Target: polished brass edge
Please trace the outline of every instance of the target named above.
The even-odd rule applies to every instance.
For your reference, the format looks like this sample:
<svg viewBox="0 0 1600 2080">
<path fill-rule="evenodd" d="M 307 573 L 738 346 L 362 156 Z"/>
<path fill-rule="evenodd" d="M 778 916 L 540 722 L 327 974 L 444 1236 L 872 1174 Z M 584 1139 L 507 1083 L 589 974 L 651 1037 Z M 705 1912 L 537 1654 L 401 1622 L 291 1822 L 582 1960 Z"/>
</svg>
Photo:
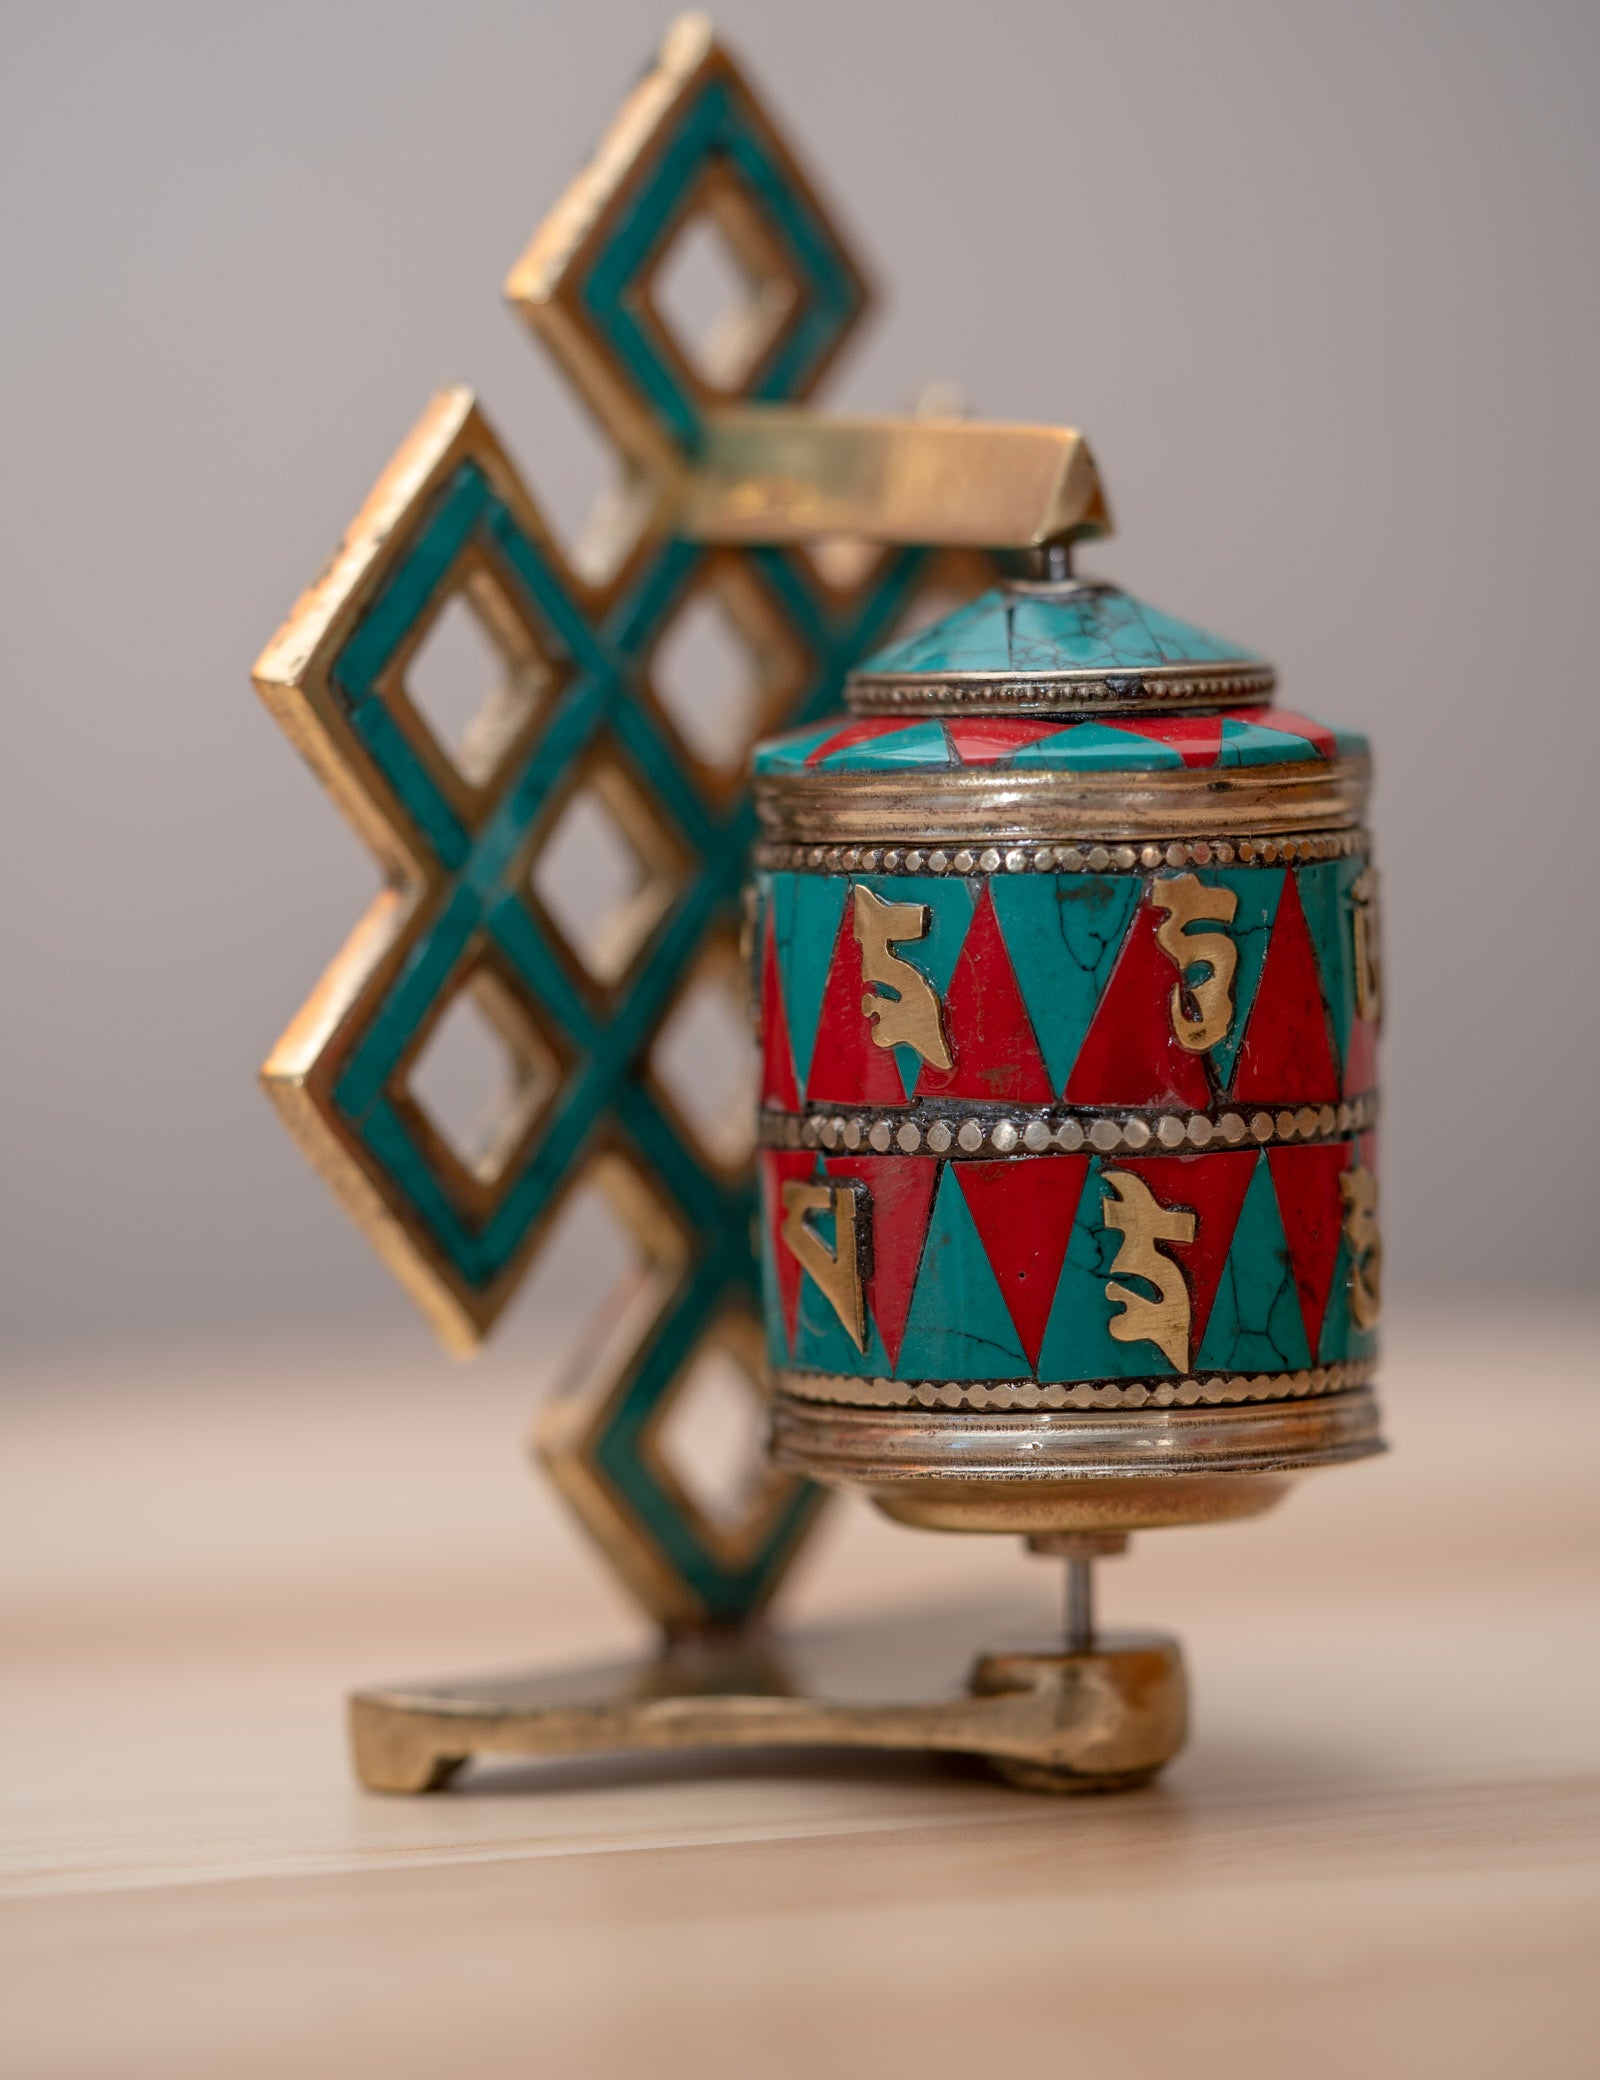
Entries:
<svg viewBox="0 0 1600 2080">
<path fill-rule="evenodd" d="M 854 675 L 846 681 L 845 700 L 852 712 L 870 714 L 908 709 L 923 714 L 1045 714 L 1093 709 L 1097 713 L 1135 712 L 1142 708 L 1263 704 L 1269 702 L 1277 683 L 1273 667 L 1231 663 L 1212 667 L 1167 667 L 1123 672 L 1081 671 L 1019 675 L 1009 673 Z"/>
<path fill-rule="evenodd" d="M 1371 851 L 1370 832 L 1349 827 L 1290 838 L 1255 834 L 1132 845 L 1015 845 L 1009 838 L 988 845 L 981 839 L 867 847 L 767 842 L 754 847 L 753 864 L 764 871 L 981 876 L 1003 873 L 1123 873 L 1215 865 L 1273 866 L 1310 864 Z"/>
<path fill-rule="evenodd" d="M 772 545 L 841 536 L 870 542 L 1019 550 L 1110 531 L 1109 508 L 1086 440 L 1076 429 L 914 415 L 897 418 L 822 414 L 808 408 L 742 401 L 709 409 L 694 464 L 679 487 L 678 530 L 696 540 Z"/>
<path fill-rule="evenodd" d="M 1378 1095 L 1374 1090 L 1334 1104 L 1292 1107 L 1216 1108 L 1208 1112 L 1120 1111 L 1118 1116 L 1061 1108 L 1020 1108 L 985 1102 L 920 1101 L 902 1108 L 860 1110 L 829 1105 L 795 1113 L 764 1107 L 758 1119 L 758 1145 L 771 1150 L 820 1149 L 980 1160 L 1078 1151 L 1176 1153 L 1207 1149 L 1326 1142 L 1371 1130 L 1378 1117 Z"/>
<path fill-rule="evenodd" d="M 1173 1379 L 1075 1383 L 1016 1380 L 969 1382 L 868 1378 L 784 1368 L 775 1373 L 775 1390 L 803 1401 L 872 1408 L 913 1407 L 934 1410 L 1126 1410 L 1207 1407 L 1270 1403 L 1348 1392 L 1371 1384 L 1376 1364 L 1365 1359 L 1277 1374 L 1239 1375 L 1209 1374 Z"/>
<path fill-rule="evenodd" d="M 954 871 L 1026 871 L 1030 847 L 1098 849 L 1114 864 L 1117 854 L 1149 845 L 1238 843 L 1243 832 L 1264 860 L 1268 843 L 1282 856 L 1282 839 L 1345 830 L 1360 824 L 1370 788 L 1370 758 L 1358 755 L 1329 761 L 1309 760 L 1273 766 L 1082 772 L 1017 767 L 904 768 L 890 772 L 833 771 L 824 767 L 756 774 L 753 790 L 763 841 L 817 848 L 947 851 Z M 955 854 L 966 853 L 973 866 L 958 866 Z"/>
<path fill-rule="evenodd" d="M 1282 1393 L 1282 1374 L 1270 1400 L 1183 1404 L 1176 1399 L 1188 1380 L 1161 1381 L 1146 1394 L 1173 1389 L 1170 1406 L 1148 1398 L 1142 1406 L 1034 1408 L 909 1403 L 893 1407 L 816 1401 L 793 1392 L 782 1374 L 772 1400 L 774 1456 L 778 1463 L 827 1482 L 873 1489 L 977 1490 L 989 1485 L 1062 1487 L 1108 1480 L 1180 1488 L 1197 1476 L 1291 1473 L 1383 1451 L 1374 1394 L 1365 1382 L 1292 1397 Z M 943 1383 L 962 1396 L 991 1383 Z"/>
</svg>

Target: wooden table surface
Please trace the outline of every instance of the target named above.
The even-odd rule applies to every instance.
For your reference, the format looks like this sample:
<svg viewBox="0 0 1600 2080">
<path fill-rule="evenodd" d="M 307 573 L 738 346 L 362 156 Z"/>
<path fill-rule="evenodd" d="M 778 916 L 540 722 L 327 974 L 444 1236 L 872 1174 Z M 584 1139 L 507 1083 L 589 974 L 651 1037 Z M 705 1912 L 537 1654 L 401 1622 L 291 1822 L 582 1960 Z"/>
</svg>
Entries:
<svg viewBox="0 0 1600 2080">
<path fill-rule="evenodd" d="M 0 1494 L 6 1536 L 5 1847 L 0 1896 L 0 2071 L 9 2076 L 498 2075 L 946 2073 L 1004 2063 L 1022 2073 L 1577 2076 L 1600 2068 L 1600 1625 L 1596 1625 L 1600 1318 L 1524 1313 L 1395 1324 L 1384 1383 L 1392 1457 L 1310 1480 L 1277 1515 L 1241 1527 L 1151 1535 L 1101 1571 L 1107 1617 L 1181 1632 L 1197 1697 L 1191 1746 L 1156 1788 L 1114 1800 L 1044 1801 L 919 1757 L 706 1757 L 499 1767 L 434 1800 L 375 1799 L 354 1788 L 343 1756 L 340 1695 L 351 1682 L 592 1657 L 640 1638 L 634 1619 L 519 1456 L 539 1369 L 530 1332 L 462 1373 L 412 1338 L 60 1356 L 11 1366 Z M 1054 1570 L 1006 1543 L 915 1534 L 838 1505 L 785 1606 L 796 1621 L 944 1603 L 987 1645 L 997 1609 L 1049 1631 Z"/>
</svg>

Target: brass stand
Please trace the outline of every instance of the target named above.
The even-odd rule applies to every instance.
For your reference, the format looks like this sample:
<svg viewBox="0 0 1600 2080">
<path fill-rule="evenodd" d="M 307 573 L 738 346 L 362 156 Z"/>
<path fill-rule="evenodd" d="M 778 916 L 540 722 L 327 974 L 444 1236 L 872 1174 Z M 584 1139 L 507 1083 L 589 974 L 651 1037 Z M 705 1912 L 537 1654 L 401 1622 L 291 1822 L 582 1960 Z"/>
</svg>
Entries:
<svg viewBox="0 0 1600 2080">
<path fill-rule="evenodd" d="M 780 1639 L 754 1627 L 670 1637 L 656 1656 L 558 1671 L 360 1690 L 349 1701 L 355 1764 L 361 1783 L 371 1790 L 413 1794 L 442 1788 L 469 1759 L 489 1755 L 550 1758 L 622 1751 L 786 1747 L 931 1751 L 984 1757 L 1007 1780 L 1034 1791 L 1073 1792 L 1129 1789 L 1147 1781 L 1183 1746 L 1188 1692 L 1178 1642 L 1158 1635 L 1094 1635 L 1089 1597 L 1090 1554 L 1075 1549 L 1088 1541 L 1048 1541 L 1069 1563 L 1069 1633 L 1062 1649 L 986 1653 L 961 1680 L 966 1654 L 948 1611 L 883 1617 Z"/>
</svg>

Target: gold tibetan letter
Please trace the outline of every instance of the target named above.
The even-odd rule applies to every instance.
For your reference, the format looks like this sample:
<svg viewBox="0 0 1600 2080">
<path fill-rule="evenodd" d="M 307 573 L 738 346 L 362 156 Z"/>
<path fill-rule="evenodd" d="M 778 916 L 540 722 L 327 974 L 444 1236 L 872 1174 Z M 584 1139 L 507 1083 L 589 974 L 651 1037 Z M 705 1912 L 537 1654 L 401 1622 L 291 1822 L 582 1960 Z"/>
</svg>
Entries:
<svg viewBox="0 0 1600 2080">
<path fill-rule="evenodd" d="M 1184 1051 L 1199 1053 L 1216 1046 L 1227 1034 L 1234 1015 L 1233 987 L 1238 953 L 1233 940 L 1217 930 L 1190 936 L 1185 927 L 1202 920 L 1232 923 L 1239 902 L 1235 891 L 1203 885 L 1193 873 L 1154 882 L 1151 902 L 1168 913 L 1156 932 L 1158 945 L 1180 972 L 1171 994 L 1170 1011 L 1174 1034 Z M 1204 962 L 1209 972 L 1193 985 L 1184 980 L 1188 968 Z"/>
<path fill-rule="evenodd" d="M 783 1183 L 782 1200 L 785 1216 L 781 1232 L 783 1242 L 828 1301 L 858 1349 L 866 1351 L 867 1325 L 864 1291 L 864 1261 L 870 1232 L 867 1217 L 869 1198 L 866 1187 L 855 1181 L 839 1184 L 796 1180 Z M 835 1245 L 832 1253 L 808 1223 L 808 1215 L 831 1212 L 835 1225 Z"/>
<path fill-rule="evenodd" d="M 1196 1215 L 1185 1208 L 1163 1208 L 1140 1178 L 1126 1171 L 1109 1171 L 1102 1178 L 1118 1196 L 1103 1200 L 1103 1223 L 1124 1236 L 1111 1270 L 1144 1279 L 1157 1288 L 1158 1297 L 1153 1300 L 1114 1280 L 1107 1281 L 1106 1298 L 1121 1305 L 1123 1311 L 1108 1321 L 1109 1334 L 1119 1342 L 1151 1341 L 1180 1370 L 1188 1366 L 1192 1302 L 1183 1274 L 1174 1260 L 1155 1246 L 1160 1242 L 1191 1243 L 1196 1233 Z"/>
<path fill-rule="evenodd" d="M 939 1071 L 948 1070 L 953 1064 L 944 1033 L 939 998 L 922 972 L 890 951 L 893 942 L 920 939 L 927 933 L 929 914 L 926 905 L 886 902 L 859 883 L 854 888 L 853 930 L 861 953 L 862 975 L 867 982 L 899 993 L 891 998 L 874 993 L 863 996 L 862 1008 L 872 1027 L 872 1039 L 881 1049 L 906 1044 Z"/>
<path fill-rule="evenodd" d="M 1382 1246 L 1376 1218 L 1377 1186 L 1376 1175 L 1362 1166 L 1340 1174 L 1339 1185 L 1346 1207 L 1344 1230 L 1352 1256 L 1349 1293 L 1350 1314 L 1358 1328 L 1368 1331 L 1376 1325 L 1380 1315 Z"/>
</svg>

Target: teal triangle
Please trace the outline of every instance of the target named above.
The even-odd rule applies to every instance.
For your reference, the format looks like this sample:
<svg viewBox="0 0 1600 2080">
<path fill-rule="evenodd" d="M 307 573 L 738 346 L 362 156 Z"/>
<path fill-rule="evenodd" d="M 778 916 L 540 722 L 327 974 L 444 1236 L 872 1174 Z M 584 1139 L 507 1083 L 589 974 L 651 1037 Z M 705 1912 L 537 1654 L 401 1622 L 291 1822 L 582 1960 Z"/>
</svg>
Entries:
<svg viewBox="0 0 1600 2080">
<path fill-rule="evenodd" d="M 834 772 L 875 771 L 904 767 L 951 766 L 955 757 L 941 724 L 934 721 L 924 721 L 850 744 L 820 759 L 813 770 Z"/>
<path fill-rule="evenodd" d="M 1282 1372 L 1307 1368 L 1311 1362 L 1292 1268 L 1268 1160 L 1261 1152 L 1241 1210 L 1196 1364 L 1196 1370 L 1231 1373 Z"/>
<path fill-rule="evenodd" d="M 1288 730 L 1225 718 L 1222 724 L 1222 741 L 1217 763 L 1219 767 L 1232 767 L 1301 762 L 1320 758 L 1320 753 L 1306 738 Z"/>
<path fill-rule="evenodd" d="M 1182 754 L 1171 746 L 1090 720 L 1023 746 L 1008 762 L 1008 769 L 1039 765 L 1067 770 L 1097 770 L 1141 771 L 1183 767 Z"/>
<path fill-rule="evenodd" d="M 1201 869 L 1196 876 L 1204 885 L 1225 887 L 1238 897 L 1234 919 L 1226 928 L 1238 951 L 1234 982 L 1234 1014 L 1225 1037 L 1210 1051 L 1223 1089 L 1228 1087 L 1260 980 L 1269 941 L 1283 889 L 1286 870 L 1279 868 Z"/>
<path fill-rule="evenodd" d="M 754 752 L 753 769 L 760 774 L 804 770 L 808 756 L 830 736 L 836 734 L 841 726 L 839 718 L 835 715 L 809 727 L 759 744 Z"/>
<path fill-rule="evenodd" d="M 840 918 L 850 883 L 845 878 L 779 873 L 772 876 L 772 901 L 776 952 L 797 1075 L 802 1091 L 807 1081 Z"/>
<path fill-rule="evenodd" d="M 938 1186 L 901 1349 L 898 1372 L 904 1378 L 944 1380 L 981 1380 L 1030 1376 L 1031 1369 L 1020 1344 L 952 1165 L 946 1162 Z"/>
<path fill-rule="evenodd" d="M 1369 1361 L 1376 1353 L 1376 1331 L 1358 1329 L 1350 1313 L 1349 1296 L 1352 1264 L 1348 1241 L 1342 1238 L 1318 1347 L 1318 1362 L 1327 1366 L 1341 1361 Z"/>
<path fill-rule="evenodd" d="M 1300 870 L 1299 889 L 1322 980 L 1324 997 L 1331 1015 L 1336 1048 L 1341 1066 L 1346 1058 L 1355 1005 L 1354 948 L 1350 890 L 1368 863 L 1364 856 L 1314 864 Z"/>
<path fill-rule="evenodd" d="M 1144 1341 L 1123 1344 L 1110 1337 L 1109 1322 L 1122 1308 L 1107 1297 L 1106 1286 L 1112 1277 L 1111 1264 L 1122 1242 L 1121 1232 L 1107 1228 L 1102 1215 L 1108 1192 L 1102 1180 L 1102 1160 L 1097 1157 L 1089 1166 L 1041 1351 L 1039 1377 L 1052 1382 L 1141 1377 L 1174 1370 L 1157 1345 Z"/>
<path fill-rule="evenodd" d="M 1143 891 L 1138 876 L 1021 876 L 993 878 L 991 888 L 999 924 L 1053 1087 L 1060 1092 L 1065 1086 Z"/>
<path fill-rule="evenodd" d="M 794 1364 L 801 1369 L 869 1377 L 886 1376 L 891 1370 L 882 1338 L 868 1313 L 869 1335 L 866 1351 L 858 1350 L 834 1309 L 812 1278 L 802 1272 L 796 1316 Z M 829 1250 L 836 1248 L 835 1224 L 830 1214 L 816 1214 L 807 1223 Z M 816 1174 L 826 1178 L 826 1166 L 819 1157 Z"/>
<path fill-rule="evenodd" d="M 927 931 L 923 939 L 895 941 L 894 952 L 925 975 L 942 1001 L 948 991 L 975 908 L 971 885 L 962 878 L 869 876 L 860 878 L 884 902 L 920 904 L 928 909 Z M 911 1101 L 924 1062 L 915 1049 L 902 1045 L 893 1051 L 907 1101 Z"/>
</svg>

